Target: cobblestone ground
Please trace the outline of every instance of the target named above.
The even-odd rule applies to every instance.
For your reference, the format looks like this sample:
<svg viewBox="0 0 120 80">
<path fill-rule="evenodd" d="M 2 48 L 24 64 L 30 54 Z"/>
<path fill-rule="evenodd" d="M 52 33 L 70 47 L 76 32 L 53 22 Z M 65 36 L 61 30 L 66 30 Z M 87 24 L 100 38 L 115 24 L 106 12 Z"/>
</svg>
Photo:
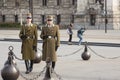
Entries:
<svg viewBox="0 0 120 80">
<path fill-rule="evenodd" d="M 77 46 L 79 45 L 73 45 L 61 44 L 61 45 L 58 50 L 57 53 L 60 57 L 58 57 L 58 60 L 56 65 L 55 72 L 61 76 L 62 78 L 62 80 L 120 80 L 119 73 L 120 75 L 120 57 L 119 59 L 120 53 L 119 55 L 120 50 L 119 47 L 114 47 L 96 46 L 88 46 L 91 48 L 87 50 L 91 55 L 91 56 L 90 60 L 86 61 L 82 60 L 81 55 L 82 54 L 84 50 L 84 46 L 83 45 Z M 21 58 L 20 47 L 21 49 L 21 42 L 12 42 L 0 41 L 0 50 L 1 54 L 0 59 L 0 69 L 1 71 L 4 66 L 4 64 L 7 59 L 8 53 L 9 52 L 8 48 L 11 44 L 14 48 L 14 50 L 13 51 L 16 56 L 20 58 Z M 17 66 L 20 71 L 20 73 L 24 75 L 25 77 L 30 78 L 36 77 L 36 75 L 37 75 L 42 71 L 46 64 L 43 61 L 38 64 L 35 64 L 34 67 L 33 72 L 32 72 L 29 74 L 25 74 L 25 65 L 23 61 L 20 61 L 16 59 L 14 60 L 17 62 Z M 45 76 L 45 72 L 37 79 L 38 80 L 43 80 L 44 76 Z M 16 80 L 26 80 L 23 77 L 19 76 L 20 77 Z M 53 76 L 54 80 L 57 80 L 57 78 L 54 73 Z M 41 49 L 41 43 L 38 43 L 38 48 Z M 117 59 L 112 59 L 114 56 Z M 105 57 L 103 59 L 101 56 L 101 55 Z M 38 50 L 39 53 L 42 53 L 40 52 L 42 51 Z M 94 52 L 90 50 L 90 49 L 94 50 Z M 2 80 L 1 76 L 0 79 L 1 80 Z M 109 59 L 110 57 L 111 59 Z M 96 55 L 97 54 L 99 55 Z"/>
<path fill-rule="evenodd" d="M 88 51 L 91 55 L 91 56 L 90 60 L 86 61 L 82 60 L 81 55 L 83 53 L 84 49 L 83 50 L 84 46 L 83 45 L 77 46 L 79 45 L 73 45 L 61 44 L 61 45 L 58 50 L 57 53 L 59 57 L 56 65 L 55 72 L 62 77 L 62 80 L 120 80 L 119 73 L 120 75 L 120 57 L 119 59 L 120 53 L 119 55 L 120 50 L 119 47 L 99 46 L 88 46 Z M 0 69 L 1 71 L 4 66 L 4 64 L 7 59 L 9 50 L 8 49 L 8 48 L 11 44 L 14 48 L 13 52 L 14 52 L 17 57 L 21 58 L 20 47 L 21 49 L 21 42 L 5 41 L 3 40 L 6 39 L 19 39 L 18 34 L 19 34 L 19 30 L 0 30 L 0 50 L 1 54 L 0 59 Z M 120 30 L 108 30 L 106 34 L 104 31 L 105 30 L 86 30 L 83 36 L 83 41 L 93 42 L 104 43 L 115 43 L 119 44 L 120 42 Z M 20 61 L 16 59 L 14 60 L 17 62 L 17 66 L 20 71 L 21 74 L 25 77 L 32 79 L 32 78 L 37 76 L 43 69 L 46 65 L 45 61 L 44 63 L 43 61 L 38 64 L 35 64 L 34 67 L 33 72 L 27 75 L 25 73 L 25 65 L 23 61 Z M 60 30 L 60 37 L 61 41 L 67 41 L 68 39 L 68 34 L 67 36 L 66 30 Z M 73 41 L 78 42 L 79 39 L 77 37 L 77 30 L 73 30 L 74 34 L 73 35 Z M 38 76 L 37 80 L 43 80 L 43 79 L 45 75 L 45 71 L 40 77 Z M 41 43 L 38 43 L 38 47 L 40 50 L 37 51 L 41 54 Z M 18 76 L 20 77 L 16 80 L 26 80 L 21 76 Z M 59 79 L 54 75 L 56 74 L 52 74 L 54 79 L 55 80 Z M 38 31 L 38 34 L 40 34 L 40 31 Z M 2 80 L 2 77 L 0 77 L 0 80 Z M 39 40 L 41 40 L 40 37 Z"/>
</svg>

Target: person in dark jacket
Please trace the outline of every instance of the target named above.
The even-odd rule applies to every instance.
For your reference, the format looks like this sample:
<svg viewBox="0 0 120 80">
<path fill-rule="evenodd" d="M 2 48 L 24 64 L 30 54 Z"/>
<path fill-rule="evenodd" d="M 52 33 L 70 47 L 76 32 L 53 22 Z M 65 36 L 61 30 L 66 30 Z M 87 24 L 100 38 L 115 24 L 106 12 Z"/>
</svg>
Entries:
<svg viewBox="0 0 120 80">
<path fill-rule="evenodd" d="M 77 31 L 77 35 L 79 39 L 78 45 L 81 45 L 82 40 L 83 40 L 82 36 L 85 31 L 85 28 L 81 28 Z"/>
<path fill-rule="evenodd" d="M 67 29 L 67 32 L 69 36 L 68 43 L 68 45 L 71 45 L 72 43 L 72 39 L 73 31 L 72 30 L 73 26 L 71 22 Z"/>
</svg>

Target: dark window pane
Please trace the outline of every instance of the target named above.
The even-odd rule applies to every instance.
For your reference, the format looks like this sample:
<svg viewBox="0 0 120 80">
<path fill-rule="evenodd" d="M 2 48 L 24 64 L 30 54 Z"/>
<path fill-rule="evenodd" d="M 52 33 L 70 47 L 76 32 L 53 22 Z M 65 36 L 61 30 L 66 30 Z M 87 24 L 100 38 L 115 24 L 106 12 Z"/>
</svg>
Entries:
<svg viewBox="0 0 120 80">
<path fill-rule="evenodd" d="M 6 16 L 4 15 L 2 15 L 2 22 L 5 22 Z"/>
<path fill-rule="evenodd" d="M 20 1 L 18 0 L 15 1 L 15 6 L 18 7 L 20 6 Z"/>
<path fill-rule="evenodd" d="M 96 21 L 96 16 L 94 15 L 90 15 L 90 23 L 93 27 L 95 25 Z"/>
<path fill-rule="evenodd" d="M 71 22 L 74 23 L 74 15 L 71 15 Z"/>
<path fill-rule="evenodd" d="M 42 24 L 45 24 L 45 15 L 41 15 L 42 19 Z"/>
<path fill-rule="evenodd" d="M 59 6 L 61 4 L 61 0 L 57 0 L 57 5 Z"/>
<path fill-rule="evenodd" d="M 57 24 L 60 24 L 61 20 L 61 15 L 59 15 L 61 14 L 57 15 Z"/>
<path fill-rule="evenodd" d="M 42 2 L 43 6 L 47 6 L 47 0 L 42 0 Z"/>
<path fill-rule="evenodd" d="M 72 0 L 72 5 L 75 5 L 75 0 Z"/>
<path fill-rule="evenodd" d="M 18 20 L 18 15 L 15 15 L 15 21 L 17 24 Z"/>
</svg>

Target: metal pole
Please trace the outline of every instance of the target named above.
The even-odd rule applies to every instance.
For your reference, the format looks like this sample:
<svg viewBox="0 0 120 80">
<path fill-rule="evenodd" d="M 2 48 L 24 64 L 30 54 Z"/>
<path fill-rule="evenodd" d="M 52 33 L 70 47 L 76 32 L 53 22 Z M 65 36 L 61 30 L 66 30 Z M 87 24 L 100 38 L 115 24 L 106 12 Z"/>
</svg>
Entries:
<svg viewBox="0 0 120 80">
<path fill-rule="evenodd" d="M 107 0 L 105 0 L 105 33 L 107 33 L 107 22 L 108 24 L 107 15 Z"/>
<path fill-rule="evenodd" d="M 22 13 L 21 9 L 20 11 L 20 16 L 21 20 L 20 18 L 20 24 L 23 25 Z"/>
<path fill-rule="evenodd" d="M 29 12 L 31 13 L 32 17 L 32 23 L 33 21 L 33 0 L 29 0 Z"/>
</svg>

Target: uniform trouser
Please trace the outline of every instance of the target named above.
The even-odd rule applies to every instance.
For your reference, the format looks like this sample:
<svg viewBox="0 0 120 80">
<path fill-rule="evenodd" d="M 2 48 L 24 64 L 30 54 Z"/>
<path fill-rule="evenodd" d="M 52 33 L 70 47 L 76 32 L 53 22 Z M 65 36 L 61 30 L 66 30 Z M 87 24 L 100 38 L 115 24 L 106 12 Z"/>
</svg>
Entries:
<svg viewBox="0 0 120 80">
<path fill-rule="evenodd" d="M 55 67 L 55 63 L 56 62 L 52 61 L 52 66 L 53 70 Z"/>
<path fill-rule="evenodd" d="M 25 64 L 27 72 L 28 70 L 32 71 L 33 67 L 33 62 L 35 61 L 32 60 L 28 61 L 30 60 L 25 60 Z"/>
<path fill-rule="evenodd" d="M 29 69 L 29 61 L 27 60 L 25 60 L 26 71 L 30 70 Z"/>
</svg>

